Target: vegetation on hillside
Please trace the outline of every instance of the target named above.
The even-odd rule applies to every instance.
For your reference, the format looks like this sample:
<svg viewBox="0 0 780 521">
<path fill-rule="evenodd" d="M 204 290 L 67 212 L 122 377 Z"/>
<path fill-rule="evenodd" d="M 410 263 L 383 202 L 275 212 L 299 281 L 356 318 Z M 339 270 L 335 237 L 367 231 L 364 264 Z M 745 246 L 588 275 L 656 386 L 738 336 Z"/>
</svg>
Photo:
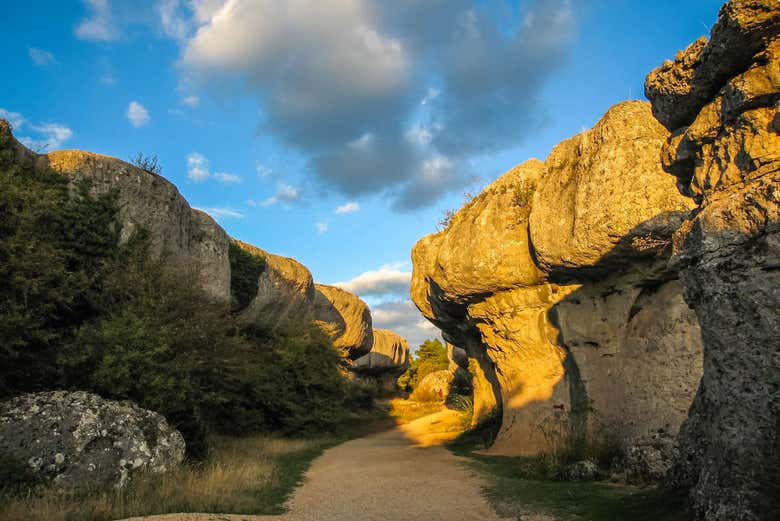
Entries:
<svg viewBox="0 0 780 521">
<path fill-rule="evenodd" d="M 419 383 L 426 376 L 431 373 L 448 368 L 449 364 L 446 347 L 437 339 L 430 339 L 423 342 L 419 347 L 416 353 L 411 356 L 408 368 L 398 379 L 397 383 L 400 388 L 410 392 L 416 389 Z"/>
<path fill-rule="evenodd" d="M 299 326 L 293 331 L 248 330 L 239 325 L 228 305 L 210 300 L 197 284 L 198 273 L 168 263 L 165 254 L 156 258 L 149 255 L 149 236 L 141 229 L 126 243 L 119 245 L 117 194 L 91 195 L 88 183 L 70 188 L 64 176 L 17 163 L 8 143 L 0 142 L 0 345 L 0 397 L 47 389 L 84 389 L 109 398 L 130 399 L 167 417 L 185 436 L 189 456 L 204 457 L 207 452 L 206 433 L 245 435 L 255 432 L 289 434 L 330 431 L 350 415 L 356 390 L 340 374 L 340 358 L 327 337 L 314 327 Z M 231 285 L 240 288 L 241 299 L 258 289 L 249 279 L 264 266 L 256 257 L 233 256 L 237 276 Z"/>
<path fill-rule="evenodd" d="M 265 259 L 261 256 L 241 248 L 237 242 L 231 240 L 229 247 L 229 259 L 231 271 L 231 295 L 233 299 L 233 310 L 238 311 L 243 310 L 252 300 L 257 294 L 259 277 L 265 269 L 266 263 Z"/>
</svg>

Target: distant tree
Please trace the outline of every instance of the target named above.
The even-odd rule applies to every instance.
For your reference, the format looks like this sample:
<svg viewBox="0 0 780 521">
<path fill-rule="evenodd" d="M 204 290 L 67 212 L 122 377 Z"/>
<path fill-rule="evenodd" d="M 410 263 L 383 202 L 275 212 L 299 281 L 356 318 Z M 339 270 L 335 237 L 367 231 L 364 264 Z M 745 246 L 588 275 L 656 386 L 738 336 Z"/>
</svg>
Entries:
<svg viewBox="0 0 780 521">
<path fill-rule="evenodd" d="M 421 344 L 416 352 L 412 357 L 407 371 L 400 376 L 398 380 L 399 387 L 408 391 L 415 389 L 421 380 L 426 376 L 431 373 L 448 368 L 449 364 L 446 348 L 439 339 L 428 339 Z"/>
<path fill-rule="evenodd" d="M 162 168 L 158 161 L 158 157 L 156 155 L 148 156 L 139 152 L 136 156 L 131 159 L 131 163 L 137 167 L 149 173 L 156 175 L 161 175 L 162 171 Z"/>
</svg>

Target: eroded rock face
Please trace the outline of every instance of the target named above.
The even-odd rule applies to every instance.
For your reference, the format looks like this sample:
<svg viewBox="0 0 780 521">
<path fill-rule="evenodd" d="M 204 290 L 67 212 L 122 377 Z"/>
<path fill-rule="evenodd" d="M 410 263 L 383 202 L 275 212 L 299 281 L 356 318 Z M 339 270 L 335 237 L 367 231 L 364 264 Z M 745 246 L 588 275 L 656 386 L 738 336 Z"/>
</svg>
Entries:
<svg viewBox="0 0 780 521">
<path fill-rule="evenodd" d="M 359 297 L 337 287 L 321 284 L 316 284 L 313 305 L 313 313 L 314 319 L 332 339 L 335 347 L 343 352 L 348 357 L 354 360 L 369 353 L 372 349 L 374 338 L 372 331 L 372 321 L 369 308 Z"/>
<path fill-rule="evenodd" d="M 185 443 L 180 433 L 169 425 L 165 419 L 157 413 L 143 409 L 131 402 L 110 401 L 91 393 L 55 391 L 22 395 L 0 403 L 0 458 L 24 465 L 37 476 L 68 489 L 89 489 L 108 486 L 123 487 L 135 472 L 164 472 L 178 466 L 184 459 Z"/>
<path fill-rule="evenodd" d="M 391 374 L 397 377 L 407 369 L 409 362 L 409 348 L 406 339 L 389 330 L 379 329 L 373 329 L 373 342 L 370 352 L 354 360 L 351 366 L 352 370 L 359 373 L 375 375 Z"/>
<path fill-rule="evenodd" d="M 269 330 L 307 323 L 312 319 L 315 291 L 312 275 L 306 267 L 294 259 L 273 254 L 252 245 L 236 240 L 235 242 L 240 248 L 265 259 L 266 265 L 259 278 L 257 295 L 240 313 L 239 318 L 244 322 Z"/>
<path fill-rule="evenodd" d="M 656 116 L 674 132 L 665 145 L 662 159 L 664 168 L 677 177 L 680 189 L 701 203 L 693 218 L 676 232 L 673 262 L 679 267 L 687 301 L 698 314 L 705 346 L 703 379 L 688 419 L 680 434 L 680 454 L 667 479 L 670 485 L 692 490 L 696 520 L 767 520 L 776 518 L 780 461 L 779 438 L 780 401 L 776 384 L 780 359 L 780 270 L 780 63 L 780 4 L 775 0 L 732 1 L 725 5 L 708 41 L 703 39 L 649 75 L 645 86 Z M 671 76 L 677 82 L 664 89 Z"/>
<path fill-rule="evenodd" d="M 37 162 L 39 168 L 50 168 L 66 176 L 75 183 L 88 179 L 93 193 L 107 193 L 113 190 L 118 190 L 121 229 L 120 240 L 125 242 L 141 227 L 149 232 L 151 250 L 154 255 L 166 254 L 175 262 L 191 265 L 199 271 L 198 275 L 204 289 L 217 300 L 226 301 L 230 299 L 230 269 L 228 256 L 229 238 L 222 228 L 209 216 L 202 212 L 192 209 L 173 184 L 162 177 L 145 171 L 118 159 L 87 152 L 66 149 L 39 156 Z"/>
<path fill-rule="evenodd" d="M 669 133 L 654 120 L 647 103 L 629 102 L 615 106 L 593 129 L 560 144 L 544 163 L 532 160 L 507 173 L 456 214 L 447 230 L 421 239 L 413 250 L 412 298 L 426 317 L 443 330 L 445 340 L 464 349 L 475 366 L 475 412 L 485 416 L 486 404 L 497 403 L 502 409 L 502 427 L 490 452 L 515 456 L 533 454 L 549 449 L 551 438 L 559 432 L 598 435 L 605 430 L 618 433 L 627 450 L 644 444 L 660 431 L 676 433 L 691 402 L 701 373 L 701 343 L 697 321 L 682 299 L 682 289 L 667 261 L 674 231 L 687 216 L 694 203 L 680 194 L 659 164 L 660 150 Z"/>
</svg>

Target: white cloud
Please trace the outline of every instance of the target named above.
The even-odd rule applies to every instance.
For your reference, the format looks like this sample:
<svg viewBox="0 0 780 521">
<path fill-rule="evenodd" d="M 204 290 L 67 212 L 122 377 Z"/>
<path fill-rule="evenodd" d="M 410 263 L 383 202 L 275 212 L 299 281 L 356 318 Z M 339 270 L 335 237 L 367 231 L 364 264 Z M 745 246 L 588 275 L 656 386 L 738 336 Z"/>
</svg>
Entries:
<svg viewBox="0 0 780 521">
<path fill-rule="evenodd" d="M 119 33 L 113 22 L 113 17 L 111 11 L 111 7 L 108 0 L 85 0 L 89 13 L 88 17 L 80 22 L 75 31 L 77 37 L 84 40 L 101 41 L 110 41 L 115 40 L 119 37 Z"/>
<path fill-rule="evenodd" d="M 49 65 L 57 63 L 57 61 L 51 52 L 41 49 L 33 47 L 29 47 L 28 50 L 28 54 L 34 64 L 40 67 L 45 67 Z"/>
<path fill-rule="evenodd" d="M 345 214 L 357 212 L 360 210 L 360 205 L 356 202 L 348 202 L 343 205 L 338 206 L 335 210 L 335 214 Z"/>
<path fill-rule="evenodd" d="M 131 101 L 126 112 L 126 116 L 134 127 L 138 128 L 149 123 L 150 119 L 149 113 L 143 105 L 136 101 Z"/>
<path fill-rule="evenodd" d="M 244 218 L 244 214 L 237 210 L 231 208 L 221 207 L 208 207 L 204 208 L 195 208 L 207 213 L 215 218 L 236 218 L 240 219 Z"/>
<path fill-rule="evenodd" d="M 203 155 L 197 152 L 193 152 L 187 155 L 187 156 L 188 178 L 196 182 L 202 182 L 209 178 L 210 174 L 209 169 L 209 160 Z"/>
<path fill-rule="evenodd" d="M 199 106 L 200 100 L 198 96 L 194 95 L 189 95 L 191 96 L 186 96 L 182 101 L 182 103 L 190 107 L 195 107 Z"/>
<path fill-rule="evenodd" d="M 242 182 L 242 178 L 235 174 L 223 172 L 218 172 L 213 174 L 213 178 L 223 183 L 228 184 L 234 184 Z"/>
<path fill-rule="evenodd" d="M 279 203 L 291 203 L 300 199 L 300 190 L 296 187 L 283 183 L 278 183 L 276 194 L 268 198 L 259 204 L 263 207 L 267 207 Z"/>
<path fill-rule="evenodd" d="M 42 152 L 48 149 L 53 149 L 60 148 L 62 144 L 73 137 L 73 131 L 68 127 L 62 124 L 50 122 L 35 124 L 27 120 L 21 113 L 9 111 L 0 107 L 0 118 L 6 119 L 11 125 L 19 141 L 29 148 L 36 152 Z"/>
<path fill-rule="evenodd" d="M 250 207 L 254 208 L 258 206 L 258 204 L 255 200 L 249 199 L 251 200 L 247 200 L 247 205 Z"/>
<path fill-rule="evenodd" d="M 440 331 L 427 320 L 423 316 L 410 300 L 402 301 L 387 301 L 371 306 L 373 327 L 380 329 L 389 329 L 404 337 L 408 340 L 410 348 L 414 349 L 428 339 L 441 337 Z"/>
<path fill-rule="evenodd" d="M 272 174 L 272 170 L 261 163 L 260 162 L 256 162 L 255 167 L 257 172 L 261 178 L 266 178 L 271 176 Z"/>
<path fill-rule="evenodd" d="M 349 281 L 337 282 L 334 285 L 361 296 L 408 295 L 411 278 L 411 271 L 402 271 L 402 268 L 407 267 L 408 263 L 396 263 L 382 266 L 378 270 L 368 271 L 360 274 Z"/>
<path fill-rule="evenodd" d="M 315 227 L 319 235 L 320 234 L 321 235 L 327 232 L 329 226 L 327 222 L 317 222 L 316 224 L 315 222 Z"/>
<path fill-rule="evenodd" d="M 192 29 L 192 22 L 182 14 L 182 6 L 180 0 L 160 0 L 157 4 L 156 10 L 159 16 L 161 27 L 166 35 L 178 41 L 185 41 Z"/>
<path fill-rule="evenodd" d="M 2 108 L 0 108 L 0 118 L 7 120 L 11 125 L 14 131 L 18 131 L 24 123 L 23 115 L 17 112 L 12 112 Z"/>
</svg>

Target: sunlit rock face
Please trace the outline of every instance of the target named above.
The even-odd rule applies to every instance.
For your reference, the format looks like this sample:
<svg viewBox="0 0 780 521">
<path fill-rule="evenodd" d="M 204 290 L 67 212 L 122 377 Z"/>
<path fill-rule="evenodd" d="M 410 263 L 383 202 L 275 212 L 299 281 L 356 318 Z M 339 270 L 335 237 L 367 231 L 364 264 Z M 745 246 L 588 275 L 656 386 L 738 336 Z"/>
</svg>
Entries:
<svg viewBox="0 0 780 521">
<path fill-rule="evenodd" d="M 372 320 L 369 308 L 359 297 L 337 287 L 316 283 L 314 299 L 314 319 L 331 338 L 336 348 L 343 352 L 345 356 L 353 360 L 367 354 L 371 351 L 374 340 L 374 336 L 372 332 Z"/>
<path fill-rule="evenodd" d="M 677 178 L 681 191 L 694 197 L 700 207 L 675 236 L 674 264 L 679 268 L 687 302 L 697 311 L 704 341 L 704 376 L 689 417 L 681 432 L 679 457 L 668 476 L 669 485 L 692 489 L 696 520 L 776 520 L 780 461 L 778 375 L 780 363 L 780 232 L 780 4 L 776 0 L 730 1 L 723 8 L 709 40 L 701 39 L 651 73 L 646 79 L 646 91 L 658 119 L 672 131 L 662 153 L 663 167 Z"/>
<path fill-rule="evenodd" d="M 614 106 L 594 128 L 558 145 L 544 163 L 533 159 L 506 173 L 455 215 L 448 229 L 420 240 L 413 250 L 412 298 L 425 316 L 442 329 L 446 341 L 464 349 L 482 376 L 474 381 L 476 412 L 484 416 L 486 404 L 497 403 L 502 409 L 502 427 L 490 452 L 508 455 L 530 455 L 549 449 L 557 436 L 587 436 L 616 435 L 627 449 L 642 446 L 660 431 L 673 438 L 692 400 L 701 374 L 701 341 L 696 317 L 683 301 L 676 272 L 667 266 L 672 234 L 695 204 L 679 193 L 659 162 L 660 150 L 669 133 L 653 118 L 648 103 L 628 102 Z"/>
<path fill-rule="evenodd" d="M 351 367 L 353 371 L 368 374 L 378 374 L 391 373 L 398 376 L 408 368 L 409 358 L 409 348 L 406 339 L 389 330 L 379 329 L 373 329 L 373 343 L 370 352 L 358 358 L 353 362 Z"/>
</svg>

